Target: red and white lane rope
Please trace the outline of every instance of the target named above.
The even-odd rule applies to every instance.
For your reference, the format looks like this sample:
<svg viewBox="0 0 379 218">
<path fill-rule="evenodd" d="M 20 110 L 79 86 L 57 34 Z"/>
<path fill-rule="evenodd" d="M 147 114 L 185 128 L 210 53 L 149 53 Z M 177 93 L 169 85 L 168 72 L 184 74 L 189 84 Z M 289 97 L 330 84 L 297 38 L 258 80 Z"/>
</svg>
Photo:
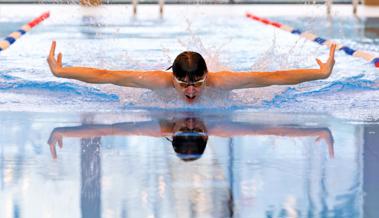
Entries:
<svg viewBox="0 0 379 218">
<path fill-rule="evenodd" d="M 264 24 L 269 25 L 300 36 L 309 40 L 317 43 L 321 45 L 326 45 L 329 47 L 334 43 L 337 45 L 337 50 L 339 50 L 343 51 L 347 54 L 356 57 L 362 58 L 374 64 L 376 68 L 379 68 L 379 57 L 375 55 L 365 51 L 357 50 L 350 48 L 350 47 L 339 44 L 332 41 L 318 36 L 312 33 L 307 31 L 303 31 L 299 29 L 295 28 L 276 22 L 271 21 L 267 19 L 256 16 L 251 13 L 247 12 L 246 17 Z"/>
<path fill-rule="evenodd" d="M 16 31 L 10 34 L 4 39 L 0 41 L 0 51 L 5 50 L 19 38 L 34 27 L 50 16 L 50 12 L 46 12 L 44 13 L 30 22 L 26 24 Z"/>
</svg>

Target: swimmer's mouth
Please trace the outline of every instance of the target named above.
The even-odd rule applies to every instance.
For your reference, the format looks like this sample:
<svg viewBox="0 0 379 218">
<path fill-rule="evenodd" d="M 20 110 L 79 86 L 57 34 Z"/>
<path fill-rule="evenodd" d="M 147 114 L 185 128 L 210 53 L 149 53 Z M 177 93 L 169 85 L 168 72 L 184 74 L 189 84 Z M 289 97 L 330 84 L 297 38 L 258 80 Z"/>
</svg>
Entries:
<svg viewBox="0 0 379 218">
<path fill-rule="evenodd" d="M 187 98 L 191 100 L 193 100 L 196 96 L 189 97 L 191 96 L 186 95 Z"/>
</svg>

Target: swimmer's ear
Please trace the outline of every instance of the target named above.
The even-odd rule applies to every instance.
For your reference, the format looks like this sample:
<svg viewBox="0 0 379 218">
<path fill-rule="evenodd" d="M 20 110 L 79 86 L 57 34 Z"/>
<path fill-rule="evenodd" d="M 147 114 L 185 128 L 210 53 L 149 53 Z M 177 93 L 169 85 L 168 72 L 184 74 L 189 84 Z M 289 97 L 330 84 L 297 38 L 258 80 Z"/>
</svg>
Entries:
<svg viewBox="0 0 379 218">
<path fill-rule="evenodd" d="M 166 71 L 172 69 L 172 65 L 166 69 Z"/>
</svg>

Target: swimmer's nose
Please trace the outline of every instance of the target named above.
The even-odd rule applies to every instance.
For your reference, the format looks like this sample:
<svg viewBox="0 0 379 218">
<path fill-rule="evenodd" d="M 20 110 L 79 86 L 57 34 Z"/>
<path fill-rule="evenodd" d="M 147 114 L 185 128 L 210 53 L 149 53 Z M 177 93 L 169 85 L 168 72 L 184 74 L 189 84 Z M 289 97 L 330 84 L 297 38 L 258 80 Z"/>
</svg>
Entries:
<svg viewBox="0 0 379 218">
<path fill-rule="evenodd" d="M 195 120 L 192 118 L 188 119 L 186 121 L 186 126 L 191 129 L 193 129 L 195 125 Z"/>
<path fill-rule="evenodd" d="M 196 89 L 192 86 L 188 86 L 186 89 L 186 93 L 189 94 L 193 95 L 194 93 L 195 95 Z"/>
</svg>

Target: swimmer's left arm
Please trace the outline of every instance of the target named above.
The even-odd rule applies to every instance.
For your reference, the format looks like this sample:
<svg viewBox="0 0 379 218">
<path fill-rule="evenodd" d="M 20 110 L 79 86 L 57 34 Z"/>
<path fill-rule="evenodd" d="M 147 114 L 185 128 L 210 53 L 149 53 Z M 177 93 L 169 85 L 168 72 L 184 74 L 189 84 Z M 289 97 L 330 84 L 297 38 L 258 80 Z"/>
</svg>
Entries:
<svg viewBox="0 0 379 218">
<path fill-rule="evenodd" d="M 218 123 L 215 125 L 208 126 L 208 131 L 209 135 L 214 135 L 223 137 L 242 136 L 252 135 L 259 136 L 268 136 L 291 137 L 315 137 L 317 142 L 321 140 L 325 141 L 328 146 L 329 157 L 334 157 L 334 141 L 332 133 L 329 128 L 321 128 L 297 127 L 271 127 L 259 125 L 254 125 L 246 123 L 233 122 L 231 123 Z"/>
<path fill-rule="evenodd" d="M 270 72 L 226 72 L 228 71 L 220 72 L 210 72 L 208 78 L 208 85 L 212 87 L 229 90 L 236 89 L 248 88 L 263 87 L 273 85 L 292 85 L 300 83 L 314 80 L 325 79 L 329 77 L 332 71 L 335 62 L 334 55 L 336 46 L 334 43 L 331 47 L 328 60 L 324 63 L 317 59 L 316 58 L 317 64 L 321 67 L 318 69 L 303 69 L 285 70 Z"/>
</svg>

